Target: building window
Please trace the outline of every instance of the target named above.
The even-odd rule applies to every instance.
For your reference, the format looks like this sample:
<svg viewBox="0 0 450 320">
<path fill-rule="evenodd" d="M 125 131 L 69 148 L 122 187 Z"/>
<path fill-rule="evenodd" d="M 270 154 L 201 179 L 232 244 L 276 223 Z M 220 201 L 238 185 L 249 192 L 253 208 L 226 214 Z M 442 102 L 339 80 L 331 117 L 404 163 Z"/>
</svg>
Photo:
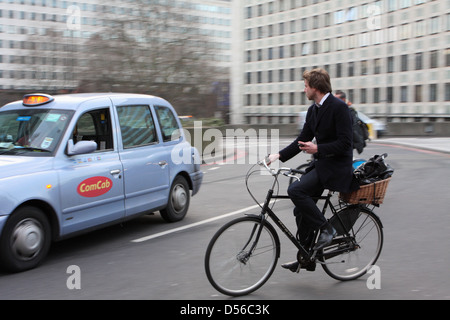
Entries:
<svg viewBox="0 0 450 320">
<path fill-rule="evenodd" d="M 422 86 L 420 85 L 416 85 L 415 88 L 415 102 L 422 102 Z"/>
<path fill-rule="evenodd" d="M 343 64 L 339 63 L 336 66 L 336 77 L 338 78 L 342 77 L 342 65 Z"/>
<path fill-rule="evenodd" d="M 366 89 L 361 89 L 360 94 L 360 103 L 363 104 L 367 103 L 367 98 Z"/>
<path fill-rule="evenodd" d="M 394 57 L 388 57 L 387 64 L 387 72 L 389 73 L 393 73 L 394 71 Z"/>
<path fill-rule="evenodd" d="M 437 68 L 438 66 L 438 52 L 437 50 L 430 52 L 430 68 Z"/>
<path fill-rule="evenodd" d="M 406 102 L 408 101 L 407 86 L 402 86 L 401 89 L 401 95 L 400 102 Z"/>
<path fill-rule="evenodd" d="M 408 71 L 408 55 L 402 55 L 401 58 L 401 70 L 402 72 L 407 71 Z"/>
<path fill-rule="evenodd" d="M 394 92 L 393 87 L 388 87 L 387 90 L 387 94 L 386 98 L 388 103 L 392 103 L 394 99 L 393 92 Z"/>
<path fill-rule="evenodd" d="M 417 70 L 421 70 L 423 67 L 423 62 L 422 64 L 423 59 L 423 55 L 420 51 L 420 53 L 416 53 L 415 58 L 415 69 Z"/>
<path fill-rule="evenodd" d="M 290 81 L 295 81 L 295 70 L 296 69 L 292 68 L 290 70 Z"/>
<path fill-rule="evenodd" d="M 375 103 L 379 103 L 380 101 L 380 89 L 378 88 L 374 88 L 373 93 L 373 102 Z"/>
<path fill-rule="evenodd" d="M 374 60 L 374 74 L 380 74 L 381 72 L 381 59 L 378 58 Z"/>
<path fill-rule="evenodd" d="M 348 67 L 348 75 L 349 77 L 353 77 L 354 75 L 354 62 L 349 62 Z"/>
<path fill-rule="evenodd" d="M 361 75 L 367 75 L 367 60 L 363 60 L 362 62 L 361 60 Z"/>
<path fill-rule="evenodd" d="M 429 100 L 430 102 L 434 102 L 437 101 L 437 84 L 430 84 L 429 87 Z"/>
</svg>

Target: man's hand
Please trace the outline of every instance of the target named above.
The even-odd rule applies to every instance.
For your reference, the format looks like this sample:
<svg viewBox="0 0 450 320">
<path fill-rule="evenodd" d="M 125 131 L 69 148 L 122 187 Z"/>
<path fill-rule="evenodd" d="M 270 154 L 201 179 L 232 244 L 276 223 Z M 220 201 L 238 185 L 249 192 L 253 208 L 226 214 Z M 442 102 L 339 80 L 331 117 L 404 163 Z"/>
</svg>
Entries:
<svg viewBox="0 0 450 320">
<path fill-rule="evenodd" d="M 268 158 L 268 162 L 267 165 L 269 165 L 273 162 L 278 160 L 280 158 L 280 154 L 271 154 L 266 158 Z"/>
<path fill-rule="evenodd" d="M 317 145 L 311 142 L 305 142 L 299 141 L 299 148 L 303 151 L 304 151 L 309 154 L 314 154 L 318 152 L 318 148 Z"/>
</svg>

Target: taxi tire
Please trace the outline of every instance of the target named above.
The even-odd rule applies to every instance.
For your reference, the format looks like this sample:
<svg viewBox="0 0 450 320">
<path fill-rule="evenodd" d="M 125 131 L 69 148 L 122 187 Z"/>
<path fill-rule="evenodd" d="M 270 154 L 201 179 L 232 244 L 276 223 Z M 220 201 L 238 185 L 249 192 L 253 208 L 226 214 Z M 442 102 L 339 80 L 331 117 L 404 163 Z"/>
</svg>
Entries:
<svg viewBox="0 0 450 320">
<path fill-rule="evenodd" d="M 51 243 L 51 229 L 50 224 L 45 214 L 39 208 L 31 206 L 25 206 L 17 209 L 8 220 L 4 227 L 0 240 L 0 266 L 8 271 L 15 272 L 23 271 L 34 268 L 41 263 L 48 253 Z M 12 247 L 13 243 L 14 234 L 20 234 L 24 237 L 29 237 L 22 242 L 30 241 L 36 242 L 37 248 L 24 248 L 33 250 L 29 257 L 19 257 L 14 251 Z M 27 244 L 31 246 L 36 243 Z M 21 232 L 19 229 L 23 229 Z M 26 246 L 26 244 L 21 245 Z"/>
<path fill-rule="evenodd" d="M 181 176 L 177 176 L 174 180 L 171 187 L 169 196 L 169 200 L 167 205 L 165 209 L 160 210 L 160 213 L 163 219 L 168 222 L 174 222 L 182 220 L 185 216 L 188 210 L 190 201 L 190 191 L 189 186 L 185 178 Z"/>
</svg>

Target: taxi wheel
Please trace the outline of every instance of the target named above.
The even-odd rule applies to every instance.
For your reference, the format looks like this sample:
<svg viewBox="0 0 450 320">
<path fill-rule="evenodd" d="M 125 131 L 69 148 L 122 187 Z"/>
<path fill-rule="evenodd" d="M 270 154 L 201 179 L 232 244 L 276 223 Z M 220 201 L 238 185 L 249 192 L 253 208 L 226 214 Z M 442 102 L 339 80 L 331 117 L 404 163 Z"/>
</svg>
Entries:
<svg viewBox="0 0 450 320">
<path fill-rule="evenodd" d="M 47 218 L 41 210 L 35 207 L 28 206 L 17 209 L 8 220 L 5 226 L 0 239 L 0 260 L 1 266 L 10 271 L 16 272 L 30 269 L 36 267 L 44 258 L 47 254 L 49 250 L 51 242 L 51 229 Z"/>
<path fill-rule="evenodd" d="M 185 178 L 181 176 L 177 176 L 174 180 L 172 184 L 169 196 L 169 200 L 166 208 L 160 211 L 161 215 L 163 219 L 169 222 L 174 222 L 182 220 L 185 216 L 188 210 L 190 201 L 190 192 L 188 184 Z"/>
</svg>

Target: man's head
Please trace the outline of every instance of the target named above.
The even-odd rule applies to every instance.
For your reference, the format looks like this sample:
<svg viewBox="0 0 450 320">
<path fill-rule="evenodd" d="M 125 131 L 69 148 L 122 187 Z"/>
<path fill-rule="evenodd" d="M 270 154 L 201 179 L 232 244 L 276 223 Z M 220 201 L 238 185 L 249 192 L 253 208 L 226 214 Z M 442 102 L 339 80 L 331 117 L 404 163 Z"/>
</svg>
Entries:
<svg viewBox="0 0 450 320">
<path fill-rule="evenodd" d="M 309 100 L 315 100 L 317 96 L 325 94 L 332 91 L 332 88 L 329 73 L 328 75 L 327 71 L 321 68 L 311 70 L 307 70 L 303 73 L 303 77 L 305 82 L 305 91 L 306 95 Z"/>
<path fill-rule="evenodd" d="M 338 89 L 335 93 L 335 96 L 345 102 L 346 100 L 346 95 L 343 91 L 339 90 Z"/>
</svg>

